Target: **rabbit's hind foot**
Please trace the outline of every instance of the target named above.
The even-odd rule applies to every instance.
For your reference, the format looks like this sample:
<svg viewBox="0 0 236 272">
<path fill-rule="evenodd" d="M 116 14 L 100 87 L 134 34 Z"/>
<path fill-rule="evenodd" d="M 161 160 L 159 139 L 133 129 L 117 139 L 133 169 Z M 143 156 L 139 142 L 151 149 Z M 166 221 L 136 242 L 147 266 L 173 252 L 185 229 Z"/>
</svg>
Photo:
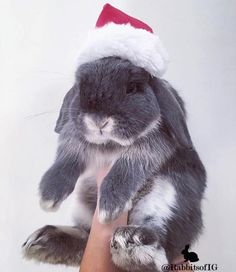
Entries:
<svg viewBox="0 0 236 272">
<path fill-rule="evenodd" d="M 26 241 L 22 246 L 23 255 L 26 259 L 33 260 L 40 262 L 54 264 L 62 264 L 72 266 L 79 266 L 86 244 L 88 235 L 86 231 L 82 229 L 74 227 L 60 226 L 55 226 L 47 225 L 39 229 L 29 236 L 29 237 Z"/>
<path fill-rule="evenodd" d="M 159 240 L 156 233 L 152 230 L 144 227 L 136 226 L 126 226 L 124 227 L 119 227 L 115 232 L 111 240 L 110 247 L 113 263 L 114 261 L 115 265 L 126 271 L 143 271 L 147 272 L 152 271 L 161 271 L 161 266 L 168 263 L 165 252 L 164 248 L 160 245 Z"/>
</svg>

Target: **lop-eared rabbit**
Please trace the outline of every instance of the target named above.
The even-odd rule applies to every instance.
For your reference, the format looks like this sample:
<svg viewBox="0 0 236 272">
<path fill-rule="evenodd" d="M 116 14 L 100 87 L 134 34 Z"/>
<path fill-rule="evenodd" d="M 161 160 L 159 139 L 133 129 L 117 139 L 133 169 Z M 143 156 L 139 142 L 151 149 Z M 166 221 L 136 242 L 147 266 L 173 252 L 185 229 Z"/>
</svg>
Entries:
<svg viewBox="0 0 236 272">
<path fill-rule="evenodd" d="M 104 167 L 109 167 L 109 172 L 105 177 L 100 189 L 98 202 L 99 206 L 98 216 L 101 223 L 108 223 L 115 219 L 125 211 L 128 211 L 128 225 L 117 229 L 111 239 L 110 248 L 113 262 L 120 268 L 130 271 L 160 271 L 163 264 L 172 262 L 175 257 L 180 256 L 183 248 L 197 239 L 202 227 L 201 204 L 205 187 L 206 179 L 205 169 L 192 143 L 186 124 L 186 113 L 183 101 L 174 88 L 165 80 L 152 76 L 145 70 L 120 57 L 105 57 L 82 65 L 78 68 L 74 85 L 65 96 L 55 130 L 59 135 L 59 145 L 54 163 L 43 176 L 39 187 L 41 206 L 47 210 L 55 210 L 74 191 L 77 203 L 74 226 L 46 226 L 33 233 L 23 245 L 24 257 L 46 263 L 79 266 L 88 237 L 92 218 L 97 202 L 97 188 L 95 178 L 97 172 Z"/>
</svg>

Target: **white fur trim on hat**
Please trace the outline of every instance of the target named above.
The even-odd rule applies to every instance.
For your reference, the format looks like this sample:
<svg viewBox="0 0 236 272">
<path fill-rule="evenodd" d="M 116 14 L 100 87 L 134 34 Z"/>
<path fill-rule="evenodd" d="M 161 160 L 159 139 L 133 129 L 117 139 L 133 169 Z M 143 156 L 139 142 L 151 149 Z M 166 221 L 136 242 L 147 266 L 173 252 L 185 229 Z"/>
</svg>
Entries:
<svg viewBox="0 0 236 272">
<path fill-rule="evenodd" d="M 158 36 L 143 29 L 137 29 L 129 24 L 125 24 L 119 25 L 114 23 L 110 23 L 100 28 L 97 28 L 90 32 L 85 42 L 79 52 L 78 59 L 79 65 L 99 59 L 104 57 L 115 56 L 130 60 L 135 65 L 143 68 L 151 74 L 151 75 L 159 77 L 163 75 L 167 68 L 167 65 L 169 61 L 168 55 L 161 42 Z"/>
</svg>

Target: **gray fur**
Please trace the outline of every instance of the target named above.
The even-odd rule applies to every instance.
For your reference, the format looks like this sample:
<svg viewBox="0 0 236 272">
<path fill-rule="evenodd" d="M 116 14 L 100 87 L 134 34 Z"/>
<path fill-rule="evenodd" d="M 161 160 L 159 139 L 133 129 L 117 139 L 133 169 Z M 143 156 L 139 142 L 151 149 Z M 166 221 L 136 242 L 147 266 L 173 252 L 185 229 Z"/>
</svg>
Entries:
<svg viewBox="0 0 236 272">
<path fill-rule="evenodd" d="M 57 156 L 55 162 L 51 167 L 44 175 L 41 180 L 39 189 L 40 191 L 42 201 L 53 201 L 53 207 L 58 206 L 74 189 L 77 180 L 79 176 L 83 171 L 85 166 L 84 162 L 80 160 L 80 157 L 72 156 L 69 154 L 64 154 L 64 153 L 61 147 L 58 149 Z"/>
<path fill-rule="evenodd" d="M 156 255 L 163 255 L 164 250 L 160 244 L 159 238 L 155 232 L 149 228 L 137 226 L 130 225 L 130 226 L 119 227 L 115 232 L 111 241 L 110 245 L 112 256 L 112 260 L 117 266 L 121 266 L 120 260 L 125 267 L 127 271 L 139 272 L 146 271 L 148 272 L 155 271 L 160 268 L 157 261 L 155 259 Z M 166 259 L 163 261 L 167 263 Z"/>
<path fill-rule="evenodd" d="M 109 166 L 110 170 L 101 186 L 99 194 L 99 219 L 103 222 L 108 222 L 116 218 L 125 210 L 129 211 L 128 233 L 138 232 L 150 242 L 150 246 L 141 249 L 153 252 L 152 243 L 157 247 L 157 252 L 163 252 L 162 261 L 166 258 L 170 262 L 180 254 L 185 245 L 193 243 L 197 238 L 202 229 L 201 204 L 206 182 L 205 170 L 192 143 L 186 124 L 186 114 L 183 101 L 174 89 L 164 80 L 152 77 L 144 70 L 131 64 L 128 60 L 124 60 L 118 57 L 109 57 L 82 65 L 76 73 L 76 81 L 73 87 L 65 97 L 55 131 L 60 133 L 58 150 L 56 159 L 53 165 L 44 176 L 39 187 L 42 200 L 51 201 L 51 208 L 60 204 L 74 189 L 77 179 L 81 174 L 90 173 L 86 178 L 79 178 L 80 188 L 79 199 L 92 213 L 95 207 L 96 199 L 96 183 L 92 185 L 91 181 L 95 179 L 96 172 L 103 166 Z M 153 193 L 154 187 L 159 184 L 165 188 L 165 183 L 172 188 L 176 194 L 175 203 L 171 207 L 170 215 L 159 219 L 143 203 L 142 214 L 136 214 L 136 207 Z M 130 258 L 130 264 L 136 263 L 135 270 L 160 271 L 158 255 L 150 262 L 145 264 L 140 260 Z M 99 128 L 101 135 L 96 136 L 92 135 L 85 120 L 88 115 Z M 109 135 L 105 137 L 105 129 L 109 130 L 109 118 L 112 118 L 112 130 Z M 127 248 L 120 248 L 120 256 L 126 252 Z M 127 270 L 127 266 L 122 267 L 122 260 L 117 260 L 121 267 Z M 83 221 L 77 223 L 83 226 Z M 118 234 L 115 233 L 112 242 Z M 146 256 L 144 251 L 140 256 Z M 96 143 L 102 139 L 103 143 Z M 134 247 L 141 246 L 134 243 Z M 86 180 L 90 182 L 86 186 Z"/>
<path fill-rule="evenodd" d="M 56 226 L 47 225 L 33 233 L 26 241 L 23 245 L 23 254 L 26 259 L 31 260 L 31 259 L 52 264 L 63 264 L 73 266 L 79 266 L 81 261 L 84 250 L 86 246 L 88 235 L 83 229 L 70 227 Z"/>
</svg>

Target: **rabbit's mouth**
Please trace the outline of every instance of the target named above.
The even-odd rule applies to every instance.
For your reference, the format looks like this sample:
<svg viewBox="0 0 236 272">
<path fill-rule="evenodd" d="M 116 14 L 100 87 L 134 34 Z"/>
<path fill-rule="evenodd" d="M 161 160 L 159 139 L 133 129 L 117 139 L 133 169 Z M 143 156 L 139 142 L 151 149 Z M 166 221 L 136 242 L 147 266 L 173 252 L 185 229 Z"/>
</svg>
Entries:
<svg viewBox="0 0 236 272">
<path fill-rule="evenodd" d="M 102 134 L 98 134 L 101 132 L 96 133 L 94 132 L 90 133 L 86 133 L 85 135 L 85 139 L 90 143 L 97 144 L 107 144 L 110 140 L 109 138 Z"/>
<path fill-rule="evenodd" d="M 102 132 L 98 131 L 94 131 L 92 132 L 88 132 L 84 134 L 85 138 L 89 143 L 96 144 L 98 145 L 112 143 L 110 142 L 117 144 L 121 146 L 128 146 L 132 144 L 134 140 L 132 138 L 128 139 L 121 138 L 117 136 L 116 136 L 112 133 Z"/>
</svg>

